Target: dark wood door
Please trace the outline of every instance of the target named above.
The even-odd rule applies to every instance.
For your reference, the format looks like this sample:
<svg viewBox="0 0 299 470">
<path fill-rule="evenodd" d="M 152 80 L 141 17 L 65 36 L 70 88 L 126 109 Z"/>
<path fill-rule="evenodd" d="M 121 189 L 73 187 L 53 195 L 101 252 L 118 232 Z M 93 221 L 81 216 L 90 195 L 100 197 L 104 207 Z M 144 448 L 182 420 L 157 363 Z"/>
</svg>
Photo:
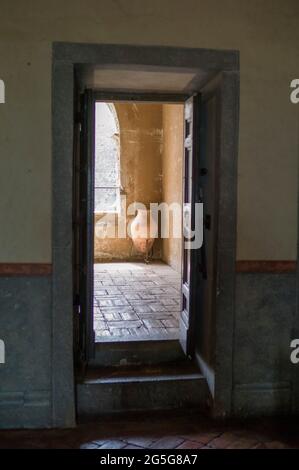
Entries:
<svg viewBox="0 0 299 470">
<path fill-rule="evenodd" d="M 94 222 L 93 217 L 94 209 L 94 108 L 92 92 L 88 90 L 78 99 L 78 108 L 75 117 L 74 173 L 73 220 L 73 229 L 74 237 L 73 250 L 74 268 L 73 272 L 74 282 L 75 344 L 79 361 L 87 362 L 94 354 L 94 348 L 95 338 L 93 326 L 93 265 L 94 255 L 93 251 L 94 235 Z"/>
<path fill-rule="evenodd" d="M 192 357 L 194 353 L 196 302 L 198 292 L 198 270 L 199 248 L 196 248 L 194 237 L 191 233 L 195 230 L 196 203 L 200 201 L 200 196 L 198 184 L 199 144 L 199 134 L 200 95 L 195 95 L 187 100 L 185 104 L 184 117 L 184 147 L 183 170 L 183 236 L 182 259 L 182 301 L 180 321 L 180 342 L 186 355 Z"/>
<path fill-rule="evenodd" d="M 200 146 L 199 184 L 201 196 L 203 203 L 203 243 L 200 255 L 202 257 L 205 268 L 200 274 L 199 284 L 198 311 L 195 328 L 196 332 L 196 355 L 200 363 L 202 371 L 206 377 L 212 393 L 214 392 L 215 378 L 216 319 L 217 285 L 217 250 L 218 228 L 218 210 L 219 190 L 218 186 L 219 178 L 219 158 L 221 142 L 220 128 L 221 112 L 221 74 L 210 81 L 201 91 L 200 126 Z"/>
</svg>

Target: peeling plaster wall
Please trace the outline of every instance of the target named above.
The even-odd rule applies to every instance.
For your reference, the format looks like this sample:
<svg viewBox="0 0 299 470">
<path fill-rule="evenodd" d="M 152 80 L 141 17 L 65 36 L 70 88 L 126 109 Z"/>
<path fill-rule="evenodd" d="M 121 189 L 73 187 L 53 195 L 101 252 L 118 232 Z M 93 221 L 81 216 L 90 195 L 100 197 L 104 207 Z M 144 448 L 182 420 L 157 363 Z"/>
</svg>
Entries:
<svg viewBox="0 0 299 470">
<path fill-rule="evenodd" d="M 170 205 L 173 203 L 177 203 L 181 204 L 182 200 L 182 167 L 184 114 L 183 116 L 184 105 L 163 105 L 163 148 L 162 171 L 163 175 L 162 182 L 162 197 L 163 201 Z M 181 262 L 182 240 L 179 238 L 173 238 L 172 225 L 173 220 L 170 211 L 170 238 L 163 238 L 163 260 L 179 273 L 181 270 Z"/>
<path fill-rule="evenodd" d="M 162 196 L 162 150 L 163 142 L 162 119 L 162 104 L 119 103 L 115 102 L 115 107 L 119 121 L 120 133 L 120 162 L 122 191 L 126 198 L 127 206 L 134 202 L 144 203 L 148 209 L 150 203 L 160 203 Z M 121 260 L 140 259 L 144 258 L 134 248 L 130 237 L 122 238 L 102 238 L 100 225 L 103 215 L 96 214 L 95 219 L 95 261 L 116 259 Z M 161 242 L 158 238 L 154 244 L 154 258 L 161 259 Z M 113 228 L 117 223 L 117 216 L 105 214 L 105 218 L 109 217 L 109 224 Z M 127 221 L 133 220 L 133 216 L 128 216 Z"/>
</svg>

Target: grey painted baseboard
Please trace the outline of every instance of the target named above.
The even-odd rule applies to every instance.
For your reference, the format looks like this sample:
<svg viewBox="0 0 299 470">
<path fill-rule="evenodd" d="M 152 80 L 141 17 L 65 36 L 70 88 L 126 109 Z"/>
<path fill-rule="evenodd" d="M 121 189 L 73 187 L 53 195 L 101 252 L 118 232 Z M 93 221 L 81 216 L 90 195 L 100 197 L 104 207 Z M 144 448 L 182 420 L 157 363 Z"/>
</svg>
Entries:
<svg viewBox="0 0 299 470">
<path fill-rule="evenodd" d="M 288 382 L 283 382 L 281 383 L 270 383 L 248 384 L 241 384 L 235 386 L 233 397 L 234 401 L 234 415 L 240 417 L 268 415 L 283 415 L 291 413 L 291 384 Z"/>
<path fill-rule="evenodd" d="M 0 278 L 0 337 L 5 343 L 5 363 L 0 365 L 0 428 L 22 428 L 26 427 L 39 428 L 51 426 L 51 294 L 51 276 L 12 276 Z"/>
<path fill-rule="evenodd" d="M 50 391 L 38 391 L 22 392 L 19 391 L 15 392 L 0 392 L 0 428 L 43 428 L 51 427 L 51 412 Z"/>
<path fill-rule="evenodd" d="M 292 335 L 296 302 L 296 273 L 238 273 L 236 285 L 236 313 L 234 339 L 233 402 L 233 414 L 238 416 L 259 415 L 276 415 L 292 413 L 293 373 L 293 366 L 290 361 L 290 343 Z"/>
</svg>

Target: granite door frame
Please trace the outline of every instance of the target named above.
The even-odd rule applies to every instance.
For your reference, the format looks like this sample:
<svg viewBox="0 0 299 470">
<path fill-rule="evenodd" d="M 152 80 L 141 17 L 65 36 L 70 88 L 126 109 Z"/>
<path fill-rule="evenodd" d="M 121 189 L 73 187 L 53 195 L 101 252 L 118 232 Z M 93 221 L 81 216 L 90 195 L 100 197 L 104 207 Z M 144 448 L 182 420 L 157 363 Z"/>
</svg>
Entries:
<svg viewBox="0 0 299 470">
<path fill-rule="evenodd" d="M 218 282 L 220 294 L 217 299 L 217 356 L 226 363 L 218 363 L 216 370 L 216 400 L 215 407 L 217 414 L 230 415 L 232 407 L 234 309 L 236 238 L 237 170 L 239 110 L 239 51 L 234 51 L 171 47 L 67 43 L 53 43 L 52 54 L 52 261 L 53 265 L 52 286 L 52 427 L 70 427 L 76 425 L 75 406 L 75 388 L 73 358 L 73 303 L 72 280 L 72 174 L 73 140 L 74 67 L 81 64 L 110 65 L 121 67 L 133 65 L 140 68 L 153 67 L 157 70 L 167 67 L 172 71 L 201 70 L 211 74 L 222 73 L 222 105 L 221 146 L 219 166 L 221 177 L 219 183 L 219 234 L 217 251 L 218 259 Z"/>
</svg>

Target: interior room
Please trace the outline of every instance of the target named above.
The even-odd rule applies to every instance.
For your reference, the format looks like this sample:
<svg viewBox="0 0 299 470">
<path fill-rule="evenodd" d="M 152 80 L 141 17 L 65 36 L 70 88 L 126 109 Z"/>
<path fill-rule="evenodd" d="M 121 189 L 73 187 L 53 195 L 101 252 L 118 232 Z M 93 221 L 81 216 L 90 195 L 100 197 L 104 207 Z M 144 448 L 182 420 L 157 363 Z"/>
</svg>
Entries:
<svg viewBox="0 0 299 470">
<path fill-rule="evenodd" d="M 191 449 L 299 447 L 299 266 L 298 261 L 299 52 L 299 0 L 58 0 L 0 0 L 0 343 L 0 447 L 120 449 Z M 202 242 L 193 249 L 181 247 L 186 218 L 169 226 L 176 231 L 165 236 L 158 207 L 168 207 L 182 202 L 194 216 L 199 203 L 203 207 L 200 222 Z"/>
<path fill-rule="evenodd" d="M 180 306 L 182 241 L 180 213 L 182 204 L 182 171 L 184 108 L 182 104 L 127 102 L 96 102 L 95 107 L 95 138 L 94 249 L 94 327 L 97 341 L 164 339 L 178 339 L 178 327 Z M 168 212 L 162 222 L 169 225 L 161 231 L 162 215 L 155 220 L 151 208 L 153 204 Z M 140 236 L 130 228 L 135 219 L 135 225 L 147 222 L 146 233 Z M 150 233 L 150 224 L 154 233 Z"/>
</svg>

